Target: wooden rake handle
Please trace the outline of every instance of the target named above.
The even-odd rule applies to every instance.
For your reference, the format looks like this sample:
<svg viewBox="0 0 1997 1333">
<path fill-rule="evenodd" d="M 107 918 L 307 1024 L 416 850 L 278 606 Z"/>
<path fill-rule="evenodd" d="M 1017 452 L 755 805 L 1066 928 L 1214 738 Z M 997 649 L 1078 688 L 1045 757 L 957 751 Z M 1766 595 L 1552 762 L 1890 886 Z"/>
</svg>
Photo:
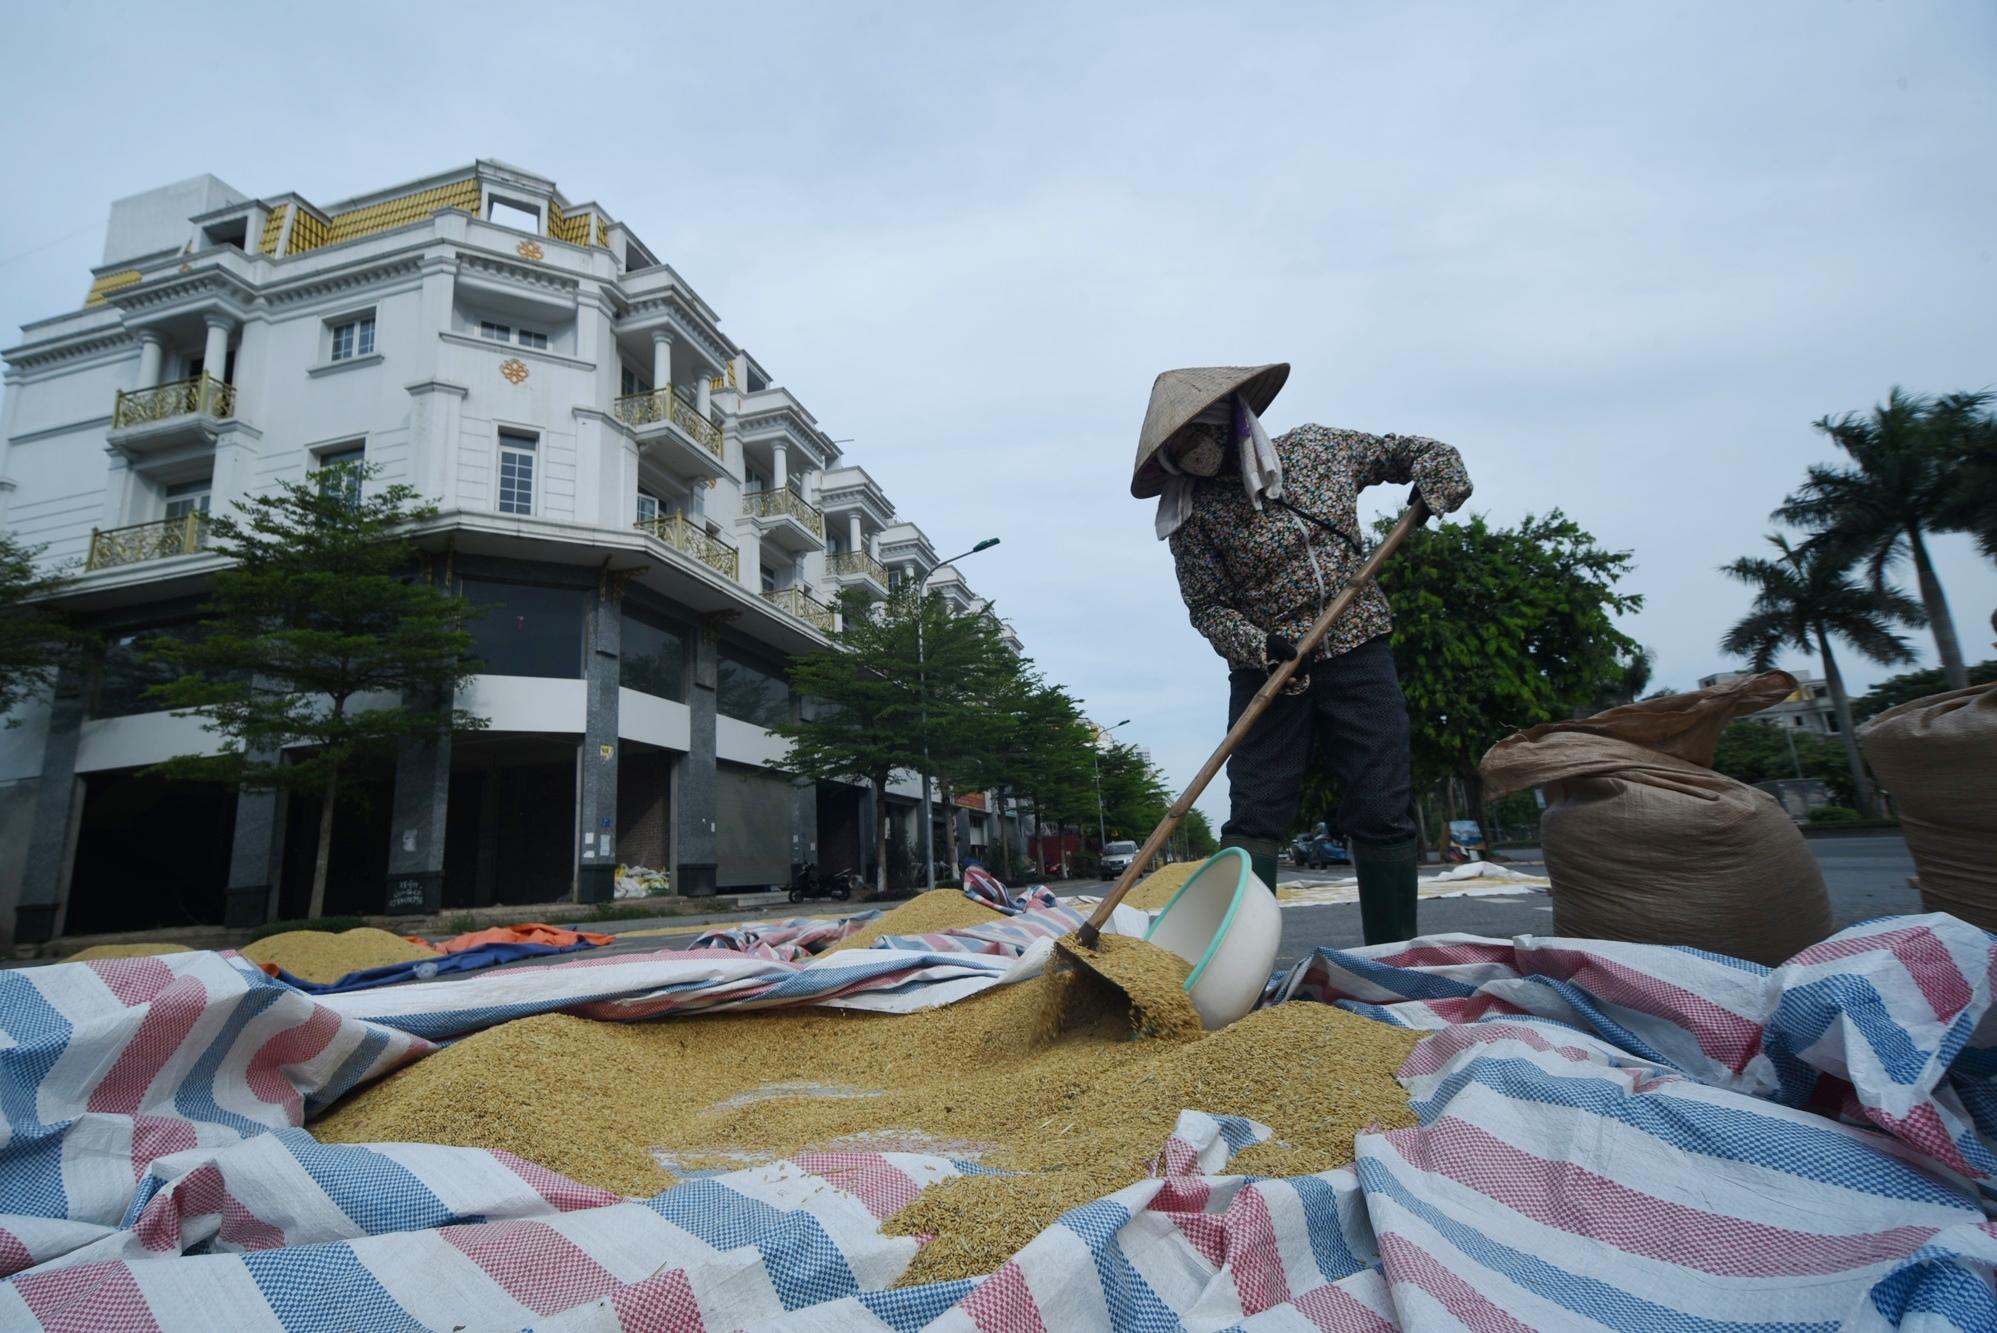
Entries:
<svg viewBox="0 0 1997 1333">
<path fill-rule="evenodd" d="M 1363 565 L 1320 615 L 1297 646 L 1296 657 L 1277 666 L 1182 793 L 1178 796 L 1128 867 L 1077 934 L 1082 945 L 1094 948 L 1103 924 L 1142 875 L 1144 869 L 1171 836 L 1219 770 L 1260 719 L 1269 704 L 1307 660 L 1360 591 L 1377 577 L 1378 571 L 1411 532 L 1431 515 L 1418 494 L 1389 532 L 1369 555 Z"/>
</svg>

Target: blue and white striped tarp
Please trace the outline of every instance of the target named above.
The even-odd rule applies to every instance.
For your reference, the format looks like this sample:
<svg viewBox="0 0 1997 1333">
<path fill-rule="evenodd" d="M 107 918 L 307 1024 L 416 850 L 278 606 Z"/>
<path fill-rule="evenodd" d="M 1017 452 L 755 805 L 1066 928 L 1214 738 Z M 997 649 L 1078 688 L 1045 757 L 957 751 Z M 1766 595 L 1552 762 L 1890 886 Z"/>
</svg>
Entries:
<svg viewBox="0 0 1997 1333">
<path fill-rule="evenodd" d="M 648 1201 L 619 1200 L 503 1154 L 419 1145 L 325 1146 L 297 1127 L 307 1110 L 432 1048 L 416 1029 L 458 1032 L 511 1016 L 509 1005 L 426 1007 L 379 1022 L 344 1009 L 424 987 L 310 998 L 215 953 L 63 965 L 0 973 L 0 1271 L 0 1328 L 1019 1329 L 1997 1329 L 1997 1229 L 1989 1214 L 1997 1098 L 1996 938 L 1945 915 L 1855 926 L 1774 970 L 1685 950 L 1566 939 L 1445 937 L 1313 957 L 1279 983 L 1287 1002 L 1331 1001 L 1432 1033 L 1401 1070 L 1421 1124 L 1358 1137 L 1351 1168 L 1279 1181 L 1225 1175 L 1231 1154 L 1269 1131 L 1213 1108 L 1187 1108 L 1152 1177 L 1066 1215 L 988 1278 L 892 1290 L 918 1243 L 882 1235 L 878 1224 L 933 1182 L 971 1168 L 926 1154 L 818 1154 L 684 1184 Z M 501 975 L 565 977 L 583 1011 L 626 1016 L 691 995 L 764 1004 L 813 969 L 705 950 L 656 956 L 650 976 L 611 978 L 615 957 Z M 821 999 L 874 979 L 905 991 L 947 988 L 1014 964 L 984 953 L 883 950 L 836 955 L 810 985 Z M 532 1013 L 559 1006 L 552 990 L 525 1001 Z"/>
</svg>

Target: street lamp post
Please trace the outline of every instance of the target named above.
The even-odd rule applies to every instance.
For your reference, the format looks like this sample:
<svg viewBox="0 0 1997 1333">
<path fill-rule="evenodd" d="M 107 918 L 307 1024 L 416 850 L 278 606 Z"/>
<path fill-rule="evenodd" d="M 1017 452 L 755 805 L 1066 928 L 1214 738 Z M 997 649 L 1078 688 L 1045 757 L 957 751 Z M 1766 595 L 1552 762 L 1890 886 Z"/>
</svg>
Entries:
<svg viewBox="0 0 1997 1333">
<path fill-rule="evenodd" d="M 1100 859 L 1106 848 L 1106 829 L 1104 805 L 1100 780 L 1099 747 L 1092 747 L 1092 762 L 1098 806 L 1099 830 L 1099 841 L 1098 854 Z M 1129 724 L 1130 719 L 1126 719 L 1103 729 L 1099 734 L 1098 739 L 1121 727 Z"/>
<path fill-rule="evenodd" d="M 925 619 L 924 598 L 927 584 L 938 569 L 999 544 L 1001 540 L 995 537 L 982 540 L 964 553 L 941 562 L 919 581 L 916 594 L 919 697 L 921 702 L 922 754 L 922 806 L 923 840 L 926 885 L 930 891 L 936 888 L 934 868 L 932 787 L 927 739 L 926 666 L 923 628 Z"/>
</svg>

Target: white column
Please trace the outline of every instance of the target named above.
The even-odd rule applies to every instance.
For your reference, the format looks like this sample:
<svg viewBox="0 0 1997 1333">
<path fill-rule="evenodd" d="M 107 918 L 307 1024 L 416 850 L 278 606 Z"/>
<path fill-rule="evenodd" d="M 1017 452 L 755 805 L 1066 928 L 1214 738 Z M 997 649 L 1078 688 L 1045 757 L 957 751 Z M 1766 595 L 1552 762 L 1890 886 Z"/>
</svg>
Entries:
<svg viewBox="0 0 1997 1333">
<path fill-rule="evenodd" d="M 711 376 L 703 370 L 697 377 L 696 390 L 696 408 L 699 415 L 706 420 L 711 420 Z"/>
<path fill-rule="evenodd" d="M 780 490 L 787 484 L 787 449 L 785 444 L 779 441 L 772 444 L 773 473 L 772 488 Z"/>
<path fill-rule="evenodd" d="M 224 315 L 211 313 L 204 316 L 206 335 L 203 363 L 204 373 L 217 381 L 226 380 L 228 342 L 234 321 Z"/>
<path fill-rule="evenodd" d="M 731 368 L 734 372 L 735 386 L 738 392 L 745 394 L 749 393 L 748 380 L 748 358 L 746 353 L 738 353 L 731 361 Z"/>
<path fill-rule="evenodd" d="M 848 550 L 855 552 L 861 552 L 865 550 L 865 543 L 862 528 L 862 521 L 858 511 L 849 515 L 849 541 Z"/>
<path fill-rule="evenodd" d="M 666 330 L 653 330 L 653 387 L 655 391 L 671 389 L 671 366 L 672 334 Z"/>
<path fill-rule="evenodd" d="M 163 354 L 162 336 L 155 330 L 148 329 L 139 332 L 140 354 L 137 387 L 141 389 L 156 387 L 160 382 Z"/>
</svg>

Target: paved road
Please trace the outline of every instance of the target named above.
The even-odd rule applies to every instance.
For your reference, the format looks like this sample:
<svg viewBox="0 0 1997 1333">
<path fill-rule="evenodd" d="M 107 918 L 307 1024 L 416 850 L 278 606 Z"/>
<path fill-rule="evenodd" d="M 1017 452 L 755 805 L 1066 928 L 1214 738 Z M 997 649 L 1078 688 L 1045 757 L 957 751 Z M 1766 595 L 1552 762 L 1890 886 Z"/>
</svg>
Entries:
<svg viewBox="0 0 1997 1333">
<path fill-rule="evenodd" d="M 1906 886 L 1915 868 L 1903 838 L 1896 835 L 1812 839 L 1809 844 L 1823 869 L 1837 928 L 1877 916 L 1920 911 L 1918 895 Z M 1546 933 L 1552 929 L 1551 899 L 1542 892 L 1517 895 L 1433 900 L 1421 904 L 1420 927 L 1426 932 L 1457 931 L 1502 937 L 1523 933 Z M 1358 904 L 1286 908 L 1283 913 L 1284 929 L 1279 966 L 1304 957 L 1318 947 L 1350 947 L 1362 943 Z M 1510 864 L 1523 871 L 1539 872 L 1537 851 L 1505 852 Z M 1350 872 L 1286 872 L 1279 879 L 1322 878 Z"/>
</svg>

